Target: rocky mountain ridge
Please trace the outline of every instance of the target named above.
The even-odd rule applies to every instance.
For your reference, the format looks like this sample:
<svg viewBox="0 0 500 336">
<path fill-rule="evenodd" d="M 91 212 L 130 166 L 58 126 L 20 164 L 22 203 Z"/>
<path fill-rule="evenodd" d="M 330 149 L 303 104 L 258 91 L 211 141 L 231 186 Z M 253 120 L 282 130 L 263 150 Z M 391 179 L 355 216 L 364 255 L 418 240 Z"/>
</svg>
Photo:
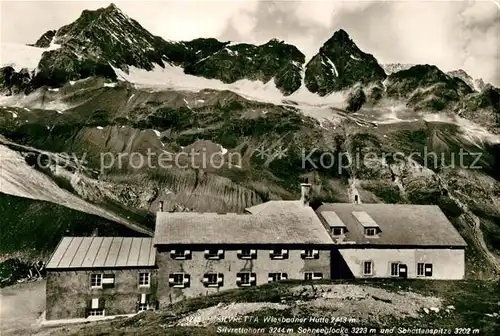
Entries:
<svg viewBox="0 0 500 336">
<path fill-rule="evenodd" d="M 499 139 L 499 89 L 488 86 L 478 93 L 464 79 L 445 73 L 434 65 L 417 65 L 388 74 L 373 56 L 360 50 L 344 30 L 336 32 L 306 65 L 304 55 L 294 46 L 275 40 L 259 45 L 224 42 L 208 38 L 174 42 L 155 37 L 114 6 L 94 11 L 85 11 L 75 22 L 43 35 L 35 44 L 45 48 L 37 69 L 16 71 L 12 66 L 0 70 L 0 131 L 13 151 L 30 163 L 44 152 L 49 168 L 34 167 L 24 170 L 0 162 L 11 174 L 13 191 L 19 191 L 23 182 L 30 180 L 30 194 L 38 194 L 40 200 L 48 200 L 54 189 L 42 187 L 24 176 L 46 175 L 55 185 L 136 225 L 143 224 L 134 218 L 135 211 L 152 215 L 161 199 L 167 209 L 191 209 L 195 211 L 240 212 L 246 207 L 272 199 L 294 199 L 298 198 L 297 181 L 306 176 L 314 177 L 318 187 L 315 193 L 317 202 L 349 202 L 354 191 L 365 202 L 438 204 L 470 244 L 468 277 L 490 277 L 486 261 L 499 257 Z M 230 153 L 239 153 L 242 160 L 231 167 L 227 163 L 220 168 L 134 168 L 128 165 L 102 170 L 101 153 L 113 155 L 140 153 L 185 153 L 193 149 L 221 153 L 227 160 Z M 358 152 L 402 154 L 402 162 L 371 160 L 377 163 L 346 169 L 336 164 L 324 168 L 324 155 L 346 155 L 355 159 Z M 459 155 L 459 149 L 480 154 L 479 170 L 453 166 L 428 166 L 423 157 L 411 158 L 411 153 L 436 152 L 439 164 Z M 165 86 L 139 86 L 132 80 L 137 73 L 144 75 L 157 74 L 160 80 L 171 83 Z M 223 84 L 234 83 L 233 88 L 249 83 L 250 88 L 266 82 L 261 101 Z M 64 152 L 87 158 L 84 167 L 62 167 L 57 163 Z M 177 85 L 177 79 L 202 80 L 202 85 L 189 89 Z M 260 148 L 285 149 L 286 155 L 258 156 Z M 312 149 L 311 166 L 304 167 L 302 150 L 308 154 Z M 268 99 L 269 90 L 279 99 Z"/>
<path fill-rule="evenodd" d="M 322 98 L 338 92 L 347 92 L 345 107 L 350 111 L 359 111 L 366 103 L 375 104 L 382 98 L 402 100 L 409 107 L 434 111 L 448 110 L 457 112 L 463 104 L 470 105 L 478 100 L 467 97 L 478 87 L 485 89 L 486 85 L 478 85 L 464 70 L 446 74 L 435 66 L 402 64 L 380 65 L 374 56 L 359 49 L 346 31 L 341 29 L 332 35 L 306 65 L 303 53 L 293 45 L 274 39 L 262 45 L 222 42 L 212 38 L 201 38 L 190 41 L 167 41 L 150 33 L 137 22 L 126 15 L 113 4 L 93 11 L 85 10 L 77 20 L 56 30 L 47 31 L 33 46 L 48 49 L 42 55 L 36 70 L 23 69 L 17 72 L 9 66 L 0 69 L 0 91 L 6 94 L 29 93 L 43 86 L 58 88 L 69 82 L 94 76 L 106 78 L 111 81 L 124 80 L 117 77 L 117 69 L 128 74 L 131 69 L 142 69 L 148 73 L 167 67 L 179 67 L 185 74 L 230 83 L 245 80 L 267 83 L 271 81 L 284 97 L 305 90 Z M 498 117 L 494 112 L 497 105 L 493 99 L 493 106 L 486 107 L 489 120 L 494 120 L 494 128 L 498 127 Z M 59 48 L 47 48 L 54 45 Z"/>
</svg>

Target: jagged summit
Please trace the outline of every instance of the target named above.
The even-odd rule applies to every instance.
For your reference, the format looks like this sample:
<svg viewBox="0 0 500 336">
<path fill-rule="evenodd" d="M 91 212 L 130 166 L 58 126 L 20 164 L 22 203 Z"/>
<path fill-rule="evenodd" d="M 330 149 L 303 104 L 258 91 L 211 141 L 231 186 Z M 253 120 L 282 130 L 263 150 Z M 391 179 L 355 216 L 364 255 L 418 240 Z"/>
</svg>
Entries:
<svg viewBox="0 0 500 336">
<path fill-rule="evenodd" d="M 84 10 L 76 20 L 58 29 L 45 32 L 33 46 L 39 47 L 36 61 L 31 63 L 26 72 L 16 73 L 12 67 L 3 72 L 4 81 L 12 92 L 28 93 L 42 86 L 60 87 L 69 82 L 95 76 L 115 81 L 119 79 L 141 84 L 170 87 L 186 80 L 185 87 L 220 87 L 220 83 L 231 84 L 240 81 L 236 87 L 257 85 L 265 96 L 277 96 L 276 101 L 284 101 L 284 97 L 294 93 L 310 101 L 316 101 L 317 96 L 309 95 L 310 91 L 322 97 L 341 90 L 348 94 L 347 110 L 358 111 L 365 102 L 374 103 L 385 97 L 411 100 L 410 105 L 420 106 L 420 100 L 425 99 L 424 107 L 444 108 L 469 93 L 472 86 L 469 76 L 461 72 L 446 74 L 437 68 L 430 66 L 395 65 L 388 67 L 386 72 L 373 55 L 363 52 L 344 29 L 336 30 L 306 65 L 305 56 L 297 47 L 275 38 L 260 45 L 226 42 L 211 38 L 198 38 L 191 41 L 168 41 L 152 34 L 112 3 L 105 7 L 94 10 Z M 203 80 L 183 75 L 190 75 L 221 81 L 217 83 Z M 391 72 L 389 86 L 381 83 Z M 199 80 L 204 84 L 190 84 Z M 10 61 L 4 65 L 18 64 Z"/>
<path fill-rule="evenodd" d="M 323 96 L 335 91 L 341 90 L 359 83 L 364 84 L 384 79 L 386 75 L 384 71 L 373 56 L 360 50 L 345 30 L 341 29 L 334 33 L 330 39 L 326 41 L 315 56 L 310 61 L 306 66 L 305 79 L 305 84 L 309 91 Z"/>
<path fill-rule="evenodd" d="M 343 29 L 340 29 L 336 31 L 329 40 L 343 41 L 347 41 L 350 40 L 350 37 L 348 33 Z"/>
<path fill-rule="evenodd" d="M 125 15 L 116 5 L 112 4 L 107 7 L 98 9 L 94 11 L 85 10 L 77 20 L 70 24 L 62 27 L 57 31 L 55 42 L 69 48 L 78 55 L 90 58 L 103 58 L 110 62 L 114 67 L 126 68 L 126 64 L 150 70 L 153 62 L 161 64 L 162 57 L 157 53 L 164 41 L 160 38 L 153 35 L 134 20 Z"/>
</svg>

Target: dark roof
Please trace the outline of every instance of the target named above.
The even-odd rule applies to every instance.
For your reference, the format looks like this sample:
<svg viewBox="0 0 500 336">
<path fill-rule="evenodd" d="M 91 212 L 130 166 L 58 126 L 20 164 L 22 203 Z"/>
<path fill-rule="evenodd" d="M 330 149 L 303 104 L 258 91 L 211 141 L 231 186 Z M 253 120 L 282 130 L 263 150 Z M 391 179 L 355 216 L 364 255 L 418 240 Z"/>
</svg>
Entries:
<svg viewBox="0 0 500 336">
<path fill-rule="evenodd" d="M 226 214 L 183 212 L 172 213 L 166 212 L 157 212 L 156 229 L 154 240 L 154 244 L 333 244 L 333 241 L 319 219 L 311 208 L 296 201 L 274 201 L 270 204 L 263 204 L 246 210 L 256 212 L 251 214 Z"/>
<path fill-rule="evenodd" d="M 48 263 L 46 269 L 105 268 L 149 267 L 155 265 L 155 260 L 156 252 L 152 242 L 153 238 L 111 237 L 63 237 Z"/>
<path fill-rule="evenodd" d="M 438 206 L 434 205 L 379 204 L 328 203 L 322 205 L 315 211 L 326 225 L 330 225 L 327 220 L 332 216 L 329 212 L 334 211 L 347 228 L 344 240 L 337 240 L 337 243 L 349 244 L 388 245 L 437 246 L 466 246 L 466 243 Z M 373 225 L 361 224 L 369 217 L 352 213 L 364 212 L 377 223 L 380 231 L 377 238 L 366 238 L 364 234 L 364 227 Z M 324 217 L 322 213 L 328 214 Z"/>
</svg>

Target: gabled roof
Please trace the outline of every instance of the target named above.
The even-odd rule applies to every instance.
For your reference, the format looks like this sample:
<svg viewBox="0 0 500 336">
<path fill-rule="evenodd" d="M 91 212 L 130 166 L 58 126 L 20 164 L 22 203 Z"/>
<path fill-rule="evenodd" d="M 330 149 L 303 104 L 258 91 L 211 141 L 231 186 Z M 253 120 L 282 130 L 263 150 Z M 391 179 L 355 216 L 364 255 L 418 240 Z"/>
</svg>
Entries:
<svg viewBox="0 0 500 336">
<path fill-rule="evenodd" d="M 267 244 L 333 244 L 333 241 L 312 208 L 305 206 L 300 202 L 292 201 L 272 201 L 272 204 L 260 205 L 247 209 L 256 213 L 248 214 L 226 214 L 183 212 L 157 212 L 155 237 L 154 244 Z"/>
<path fill-rule="evenodd" d="M 48 263 L 46 269 L 64 269 L 107 268 L 148 267 L 154 266 L 156 253 L 152 242 L 153 238 L 119 237 L 63 237 Z"/>
<path fill-rule="evenodd" d="M 380 245 L 443 246 L 466 246 L 466 243 L 438 206 L 434 205 L 381 204 L 328 203 L 319 207 L 316 212 L 324 223 L 327 224 L 327 219 L 322 213 L 335 212 L 348 229 L 342 242 L 345 244 Z M 365 212 L 379 226 L 380 232 L 377 238 L 367 238 L 364 234 L 364 229 L 366 225 L 373 227 L 373 223 L 369 224 L 364 223 L 367 217 L 356 212 Z M 356 216 L 362 220 L 357 219 Z"/>
</svg>

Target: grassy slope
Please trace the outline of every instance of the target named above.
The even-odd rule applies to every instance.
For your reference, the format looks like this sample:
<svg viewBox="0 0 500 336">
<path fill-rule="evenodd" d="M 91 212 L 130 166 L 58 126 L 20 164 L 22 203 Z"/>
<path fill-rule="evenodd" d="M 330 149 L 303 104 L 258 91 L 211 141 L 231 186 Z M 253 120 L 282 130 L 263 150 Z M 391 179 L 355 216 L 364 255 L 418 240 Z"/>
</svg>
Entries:
<svg viewBox="0 0 500 336">
<path fill-rule="evenodd" d="M 339 323 L 337 327 L 343 326 L 348 327 L 390 328 L 396 326 L 402 327 L 441 328 L 479 328 L 481 335 L 495 335 L 500 331 L 497 318 L 485 316 L 499 311 L 500 295 L 500 286 L 498 282 L 476 281 L 382 280 L 335 281 L 335 282 L 325 280 L 316 283 L 350 283 L 380 287 L 390 291 L 410 291 L 429 296 L 442 297 L 444 306 L 453 305 L 456 309 L 452 311 L 428 314 L 422 313 L 419 318 L 403 318 L 397 320 L 391 317 L 384 319 L 377 323 L 369 321 L 358 321 L 354 323 Z M 189 299 L 172 305 L 159 312 L 148 312 L 126 319 L 119 319 L 108 322 L 102 322 L 97 324 L 68 326 L 51 330 L 51 335 L 133 335 L 137 334 L 146 335 L 217 335 L 216 325 L 205 328 L 191 327 L 166 327 L 183 317 L 199 309 L 207 308 L 222 303 L 245 302 L 285 302 L 292 305 L 299 298 L 290 294 L 287 290 L 292 286 L 298 285 L 298 281 L 290 281 L 277 284 L 270 284 L 252 288 L 226 291 L 212 296 Z M 334 326 L 329 324 L 289 325 L 264 324 L 262 316 L 309 316 L 307 312 L 299 306 L 294 306 L 292 310 L 278 311 L 273 310 L 257 312 L 250 315 L 261 317 L 258 322 L 230 323 L 221 325 L 236 327 L 296 327 L 311 327 L 316 328 Z M 330 316 L 336 312 L 324 309 L 324 316 Z M 301 301 L 308 299 L 300 296 Z"/>
<path fill-rule="evenodd" d="M 97 233 L 102 236 L 140 236 L 142 235 L 121 225 L 100 217 L 70 209 L 60 205 L 48 202 L 23 198 L 0 193 L 0 254 L 6 255 L 17 252 L 21 252 L 28 256 L 32 255 L 40 258 L 40 254 L 45 255 L 50 254 L 63 236 L 87 236 Z"/>
</svg>

